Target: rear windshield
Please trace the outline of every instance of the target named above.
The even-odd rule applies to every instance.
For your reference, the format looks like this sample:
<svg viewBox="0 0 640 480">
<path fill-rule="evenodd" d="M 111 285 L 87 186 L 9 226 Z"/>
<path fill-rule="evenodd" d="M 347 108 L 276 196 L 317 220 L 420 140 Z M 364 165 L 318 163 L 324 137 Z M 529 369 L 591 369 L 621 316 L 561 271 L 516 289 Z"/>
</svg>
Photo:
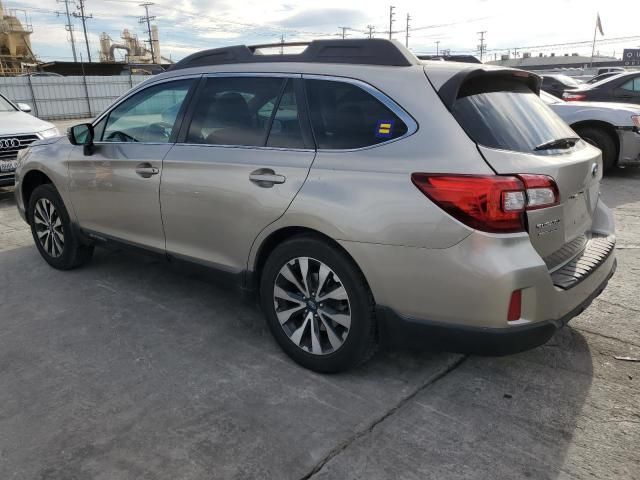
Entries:
<svg viewBox="0 0 640 480">
<path fill-rule="evenodd" d="M 538 96 L 525 85 L 517 81 L 498 79 L 476 79 L 466 82 L 462 87 L 454 106 L 452 113 L 469 136 L 477 143 L 484 146 L 512 151 L 542 154 L 553 153 L 548 150 L 535 151 L 537 147 L 553 141 L 577 136 Z"/>
</svg>

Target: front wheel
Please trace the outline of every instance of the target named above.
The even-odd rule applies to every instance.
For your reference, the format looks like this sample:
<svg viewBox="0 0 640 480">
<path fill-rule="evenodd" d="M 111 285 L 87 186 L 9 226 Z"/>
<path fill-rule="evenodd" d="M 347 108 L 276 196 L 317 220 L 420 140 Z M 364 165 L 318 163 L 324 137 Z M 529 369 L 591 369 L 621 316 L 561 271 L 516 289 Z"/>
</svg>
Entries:
<svg viewBox="0 0 640 480">
<path fill-rule="evenodd" d="M 289 356 L 304 367 L 320 372 L 338 372 L 358 365 L 374 354 L 376 346 L 376 327 L 373 299 L 362 273 L 345 253 L 329 243 L 315 237 L 305 236 L 286 241 L 272 252 L 263 269 L 260 286 L 261 304 L 271 331 L 279 344 Z"/>
<path fill-rule="evenodd" d="M 42 257 L 54 268 L 66 270 L 78 267 L 89 261 L 93 253 L 93 245 L 83 245 L 79 240 L 73 229 L 66 209 L 56 189 L 50 184 L 45 184 L 37 187 L 33 192 L 29 200 L 28 211 L 28 217 L 34 241 Z"/>
</svg>

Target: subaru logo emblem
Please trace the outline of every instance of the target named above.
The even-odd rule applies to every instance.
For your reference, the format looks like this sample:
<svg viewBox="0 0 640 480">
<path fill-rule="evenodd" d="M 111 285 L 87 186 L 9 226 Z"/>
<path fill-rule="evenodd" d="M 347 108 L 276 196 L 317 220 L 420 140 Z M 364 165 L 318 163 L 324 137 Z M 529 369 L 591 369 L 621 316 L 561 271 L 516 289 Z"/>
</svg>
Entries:
<svg viewBox="0 0 640 480">
<path fill-rule="evenodd" d="M 3 150 L 12 149 L 16 149 L 20 147 L 20 143 L 19 139 L 15 138 L 4 138 L 0 139 L 0 149 Z"/>
<path fill-rule="evenodd" d="M 591 171 L 592 177 L 594 177 L 594 179 L 597 175 L 599 170 L 599 167 L 597 163 L 593 163 Z"/>
</svg>

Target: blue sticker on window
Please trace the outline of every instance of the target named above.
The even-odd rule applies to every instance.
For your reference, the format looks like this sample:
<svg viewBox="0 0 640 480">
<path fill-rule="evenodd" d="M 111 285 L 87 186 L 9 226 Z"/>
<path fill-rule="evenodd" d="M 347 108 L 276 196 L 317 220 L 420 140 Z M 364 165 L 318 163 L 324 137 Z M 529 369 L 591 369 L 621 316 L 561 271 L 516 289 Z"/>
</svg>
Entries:
<svg viewBox="0 0 640 480">
<path fill-rule="evenodd" d="M 394 120 L 378 120 L 376 127 L 375 136 L 378 138 L 391 138 L 393 134 Z"/>
</svg>

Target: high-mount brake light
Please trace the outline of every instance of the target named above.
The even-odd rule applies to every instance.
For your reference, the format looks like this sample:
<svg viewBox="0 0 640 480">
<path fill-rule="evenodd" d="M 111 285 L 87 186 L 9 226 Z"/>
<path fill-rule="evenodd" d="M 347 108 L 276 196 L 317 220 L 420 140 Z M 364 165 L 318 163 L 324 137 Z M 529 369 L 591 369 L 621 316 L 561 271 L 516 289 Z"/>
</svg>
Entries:
<svg viewBox="0 0 640 480">
<path fill-rule="evenodd" d="M 475 229 L 492 233 L 512 233 L 525 231 L 525 222 L 524 213 L 528 210 L 534 210 L 559 204 L 559 191 L 553 178 L 545 175 L 526 174 L 509 176 L 499 175 L 475 175 L 413 173 L 411 178 L 413 183 L 421 192 L 449 214 L 463 223 Z"/>
</svg>

